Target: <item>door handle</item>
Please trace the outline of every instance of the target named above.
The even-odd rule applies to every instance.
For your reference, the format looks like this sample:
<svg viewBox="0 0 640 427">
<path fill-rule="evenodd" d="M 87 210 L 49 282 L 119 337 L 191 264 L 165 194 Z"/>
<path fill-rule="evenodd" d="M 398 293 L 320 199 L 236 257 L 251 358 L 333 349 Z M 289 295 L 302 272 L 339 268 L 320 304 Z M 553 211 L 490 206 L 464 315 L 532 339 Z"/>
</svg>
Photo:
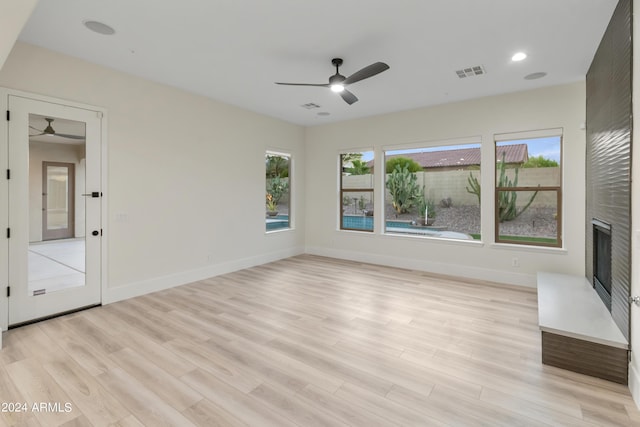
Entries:
<svg viewBox="0 0 640 427">
<path fill-rule="evenodd" d="M 97 236 L 101 233 L 97 230 L 93 230 L 92 233 L 93 236 Z"/>
<path fill-rule="evenodd" d="M 101 195 L 101 193 L 99 192 L 90 192 L 92 193 L 88 193 L 82 194 L 82 196 L 95 198 L 99 198 Z"/>
</svg>

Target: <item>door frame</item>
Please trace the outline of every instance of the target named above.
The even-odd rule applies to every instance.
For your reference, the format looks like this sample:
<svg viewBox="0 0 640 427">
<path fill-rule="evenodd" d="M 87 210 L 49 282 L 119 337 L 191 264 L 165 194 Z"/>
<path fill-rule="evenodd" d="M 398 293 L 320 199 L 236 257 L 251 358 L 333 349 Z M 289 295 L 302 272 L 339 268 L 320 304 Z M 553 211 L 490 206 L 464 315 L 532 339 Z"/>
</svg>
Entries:
<svg viewBox="0 0 640 427">
<path fill-rule="evenodd" d="M 8 262 L 9 254 L 9 238 L 5 230 L 9 230 L 9 182 L 7 174 L 9 168 L 8 149 L 8 126 L 7 113 L 9 96 L 21 97 L 33 100 L 94 111 L 101 120 L 100 133 L 101 137 L 100 158 L 100 176 L 102 197 L 101 210 L 100 208 L 102 235 L 100 243 L 101 247 L 100 262 L 100 289 L 101 300 L 104 301 L 108 282 L 108 194 L 108 169 L 107 157 L 108 137 L 107 133 L 108 121 L 107 110 L 104 108 L 48 96 L 35 94 L 18 90 L 0 87 L 0 111 L 4 117 L 0 117 L 0 167 L 2 173 L 0 177 L 0 295 L 0 331 L 8 330 L 9 315 L 8 306 L 9 298 L 6 291 L 7 286 L 10 286 Z M 0 349 L 2 345 L 2 340 L 0 336 Z"/>
<path fill-rule="evenodd" d="M 75 197 L 76 199 L 75 184 L 76 179 L 75 172 L 75 164 L 69 163 L 50 161 L 42 161 L 42 168 L 42 241 L 70 238 L 75 237 Z M 48 189 L 48 166 L 63 167 L 67 169 L 68 174 L 67 227 L 64 232 L 59 230 L 51 231 L 48 230 L 48 204 L 49 200 Z"/>
</svg>

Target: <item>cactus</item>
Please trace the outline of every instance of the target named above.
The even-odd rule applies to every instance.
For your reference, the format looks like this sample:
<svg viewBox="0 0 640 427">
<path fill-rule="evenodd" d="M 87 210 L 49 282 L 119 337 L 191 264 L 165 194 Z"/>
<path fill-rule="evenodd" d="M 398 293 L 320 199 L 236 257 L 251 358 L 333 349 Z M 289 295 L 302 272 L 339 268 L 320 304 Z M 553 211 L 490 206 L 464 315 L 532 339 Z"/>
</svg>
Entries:
<svg viewBox="0 0 640 427">
<path fill-rule="evenodd" d="M 526 204 L 519 210 L 516 205 L 517 197 L 517 191 L 498 191 L 498 214 L 499 222 L 510 221 L 521 215 L 531 204 L 539 192 L 535 191 Z M 518 186 L 518 182 L 519 168 L 515 168 L 515 176 L 513 182 L 506 176 L 505 158 L 505 154 L 503 151 L 500 166 L 500 173 L 497 185 L 500 188 L 513 188 Z"/>
<path fill-rule="evenodd" d="M 465 187 L 467 192 L 471 194 L 475 194 L 477 196 L 479 205 L 480 205 L 481 201 L 481 189 L 480 184 L 477 178 L 473 176 L 473 175 L 470 171 L 469 176 L 467 180 L 469 185 L 469 186 Z"/>
<path fill-rule="evenodd" d="M 509 221 L 513 220 L 522 214 L 531 205 L 538 193 L 536 190 L 525 205 L 518 210 L 516 205 L 517 199 L 517 191 L 498 191 L 498 214 L 499 222 Z M 505 154 L 503 151 L 499 169 L 499 175 L 496 188 L 513 188 L 518 186 L 519 167 L 514 169 L 515 176 L 513 181 L 509 179 L 506 173 L 505 158 Z M 478 179 L 470 172 L 469 176 L 467 180 L 469 185 L 466 188 L 467 192 L 476 195 L 480 204 L 481 188 Z"/>
<path fill-rule="evenodd" d="M 388 177 L 385 186 L 389 190 L 392 200 L 392 205 L 398 214 L 405 213 L 415 204 L 419 197 L 421 190 L 417 183 L 417 176 L 415 173 L 411 173 L 406 165 L 403 167 L 397 164 L 393 171 Z"/>
</svg>

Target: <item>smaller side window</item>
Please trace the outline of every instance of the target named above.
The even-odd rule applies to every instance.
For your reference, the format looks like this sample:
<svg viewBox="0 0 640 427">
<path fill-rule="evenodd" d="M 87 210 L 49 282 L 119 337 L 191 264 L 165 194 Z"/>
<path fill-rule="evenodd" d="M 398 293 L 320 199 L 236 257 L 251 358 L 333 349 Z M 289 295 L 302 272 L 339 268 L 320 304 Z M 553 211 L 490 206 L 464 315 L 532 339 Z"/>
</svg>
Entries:
<svg viewBox="0 0 640 427">
<path fill-rule="evenodd" d="M 374 228 L 374 190 L 373 163 L 374 155 L 373 151 L 340 154 L 340 200 L 339 204 L 340 229 L 347 230 L 373 232 Z"/>
<path fill-rule="evenodd" d="M 513 139 L 496 142 L 496 178 L 495 201 L 495 242 L 506 243 L 541 246 L 562 247 L 561 230 L 562 184 L 561 159 L 561 136 L 552 136 L 527 139 Z"/>
<path fill-rule="evenodd" d="M 290 196 L 291 184 L 290 180 L 291 162 L 291 155 L 287 154 L 266 152 L 266 189 L 265 193 L 266 213 L 266 231 L 270 231 L 291 228 L 291 209 Z"/>
</svg>

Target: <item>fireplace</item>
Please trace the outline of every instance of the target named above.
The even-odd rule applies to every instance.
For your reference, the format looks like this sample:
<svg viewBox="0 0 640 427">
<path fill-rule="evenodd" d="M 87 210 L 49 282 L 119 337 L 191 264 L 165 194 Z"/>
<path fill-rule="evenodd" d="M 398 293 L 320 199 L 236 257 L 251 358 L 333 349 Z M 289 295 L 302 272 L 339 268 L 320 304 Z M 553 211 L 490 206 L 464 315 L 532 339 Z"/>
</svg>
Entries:
<svg viewBox="0 0 640 427">
<path fill-rule="evenodd" d="M 611 311 L 612 299 L 612 275 L 611 224 L 609 224 L 594 218 L 592 219 L 593 233 L 593 286 L 609 311 Z"/>
</svg>

